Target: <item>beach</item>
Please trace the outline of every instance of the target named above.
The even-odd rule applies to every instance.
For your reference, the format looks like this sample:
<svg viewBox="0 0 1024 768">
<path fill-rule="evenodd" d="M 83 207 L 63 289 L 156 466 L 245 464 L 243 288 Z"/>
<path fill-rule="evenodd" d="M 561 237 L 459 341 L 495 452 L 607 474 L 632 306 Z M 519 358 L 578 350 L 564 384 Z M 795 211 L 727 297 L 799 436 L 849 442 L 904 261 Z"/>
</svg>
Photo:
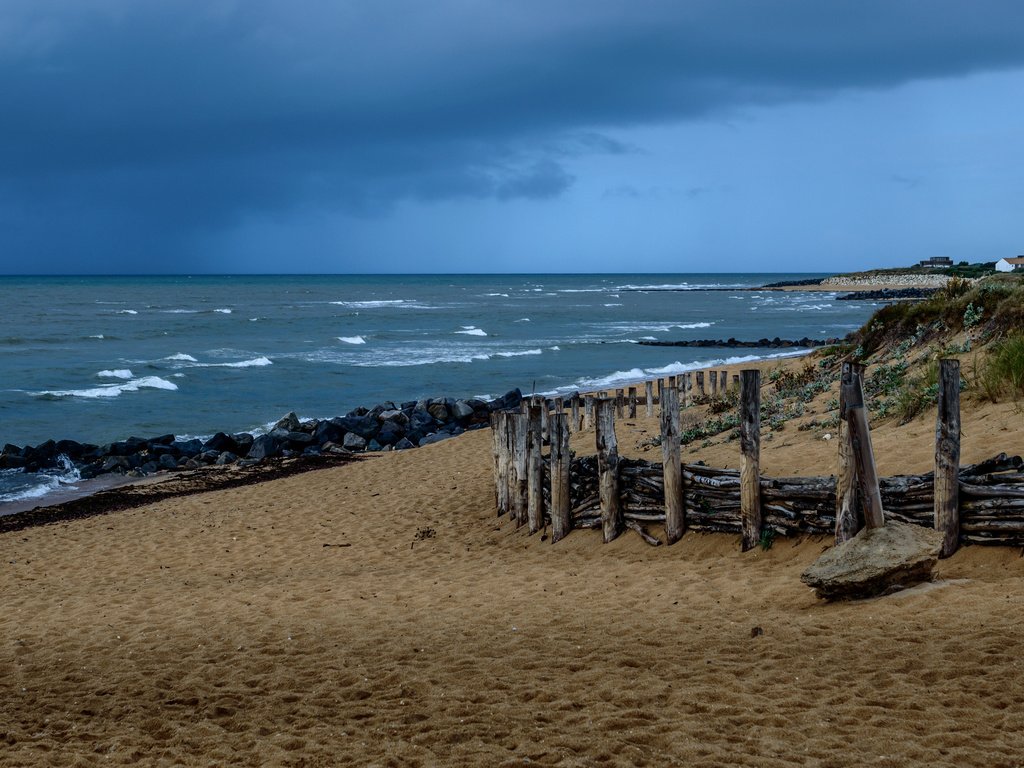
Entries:
<svg viewBox="0 0 1024 768">
<path fill-rule="evenodd" d="M 2 765 L 724 765 L 1019 765 L 1024 748 L 1024 688 L 1019 679 L 1019 610 L 1024 601 L 1024 563 L 1017 549 L 967 547 L 940 564 L 936 583 L 860 603 L 824 604 L 798 578 L 831 541 L 826 539 L 777 540 L 773 548 L 740 554 L 738 536 L 690 533 L 674 546 L 652 548 L 630 531 L 606 546 L 597 531 L 577 531 L 556 545 L 495 514 L 489 433 L 484 429 L 419 449 L 371 456 L 354 463 L 0 536 L 3 594 Z M 835 465 L 835 444 L 793 427 L 762 443 L 762 470 L 767 474 L 828 474 Z M 881 473 L 925 471 L 934 447 L 934 421 L 923 418 L 902 429 L 882 424 L 873 435 Z M 965 420 L 964 464 L 1024 444 L 1013 407 L 991 406 Z M 618 421 L 621 453 L 658 460 L 643 443 L 657 429 L 656 418 Z M 723 441 L 701 451 L 712 465 L 738 464 L 738 443 Z M 593 453 L 593 432 L 573 436 L 576 452 Z"/>
</svg>

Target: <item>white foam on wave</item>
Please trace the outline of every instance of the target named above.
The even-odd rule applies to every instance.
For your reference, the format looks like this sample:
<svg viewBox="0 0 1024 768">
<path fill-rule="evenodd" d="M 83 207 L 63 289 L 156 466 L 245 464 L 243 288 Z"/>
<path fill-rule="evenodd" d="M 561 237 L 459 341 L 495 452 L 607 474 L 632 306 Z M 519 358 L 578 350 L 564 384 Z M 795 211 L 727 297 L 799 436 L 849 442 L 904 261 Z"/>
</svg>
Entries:
<svg viewBox="0 0 1024 768">
<path fill-rule="evenodd" d="M 488 294 L 484 294 L 484 296 L 489 297 L 503 297 L 508 298 L 510 294 L 504 293 L 486 293 Z"/>
<path fill-rule="evenodd" d="M 185 309 L 171 309 L 167 310 L 161 310 L 162 313 L 175 314 L 194 314 L 199 312 L 199 310 Z"/>
<path fill-rule="evenodd" d="M 116 369 L 114 370 L 104 370 L 100 371 L 96 374 L 98 377 L 122 379 L 126 380 L 134 378 L 134 375 L 132 371 L 128 369 Z"/>
<path fill-rule="evenodd" d="M 96 334 L 92 335 L 90 335 L 86 338 L 96 339 L 100 339 L 101 340 L 105 338 L 106 337 L 102 334 Z"/>
<path fill-rule="evenodd" d="M 485 337 L 489 335 L 482 329 L 471 326 L 462 326 L 463 330 L 455 331 L 456 334 L 468 335 L 471 336 Z"/>
<path fill-rule="evenodd" d="M 63 486 L 71 490 L 78 490 L 74 484 L 81 480 L 81 476 L 71 460 L 64 453 L 57 456 L 58 467 L 37 473 L 26 473 L 19 470 L 0 470 L 0 504 L 43 497 Z"/>
<path fill-rule="evenodd" d="M 173 355 L 163 358 L 164 360 L 173 361 L 179 361 L 197 363 L 197 359 L 190 355 L 182 353 L 178 353 Z"/>
<path fill-rule="evenodd" d="M 119 310 L 118 309 L 117 314 L 137 315 L 139 313 L 135 310 L 129 309 L 125 309 L 123 310 Z"/>
<path fill-rule="evenodd" d="M 351 337 L 337 337 L 339 341 L 349 344 L 356 345 L 361 345 L 366 343 L 365 337 L 361 336 L 353 336 Z"/>
<path fill-rule="evenodd" d="M 543 354 L 543 350 L 539 349 L 529 349 L 529 350 L 498 352 L 493 354 L 494 357 L 510 358 L 514 357 L 539 355 Z M 482 359 L 488 359 L 493 355 L 485 355 Z"/>
<path fill-rule="evenodd" d="M 71 390 L 49 390 L 30 392 L 31 395 L 38 397 L 56 398 L 75 397 L 86 399 L 108 398 L 117 397 L 126 392 L 134 392 L 144 389 L 177 390 L 177 385 L 165 379 L 155 376 L 148 376 L 115 384 L 109 384 L 87 389 Z"/>
<path fill-rule="evenodd" d="M 514 321 L 512 322 L 518 323 L 527 322 L 531 322 L 531 318 L 521 318 Z"/>
<path fill-rule="evenodd" d="M 227 314 L 232 314 L 233 310 L 228 308 L 217 308 L 219 309 L 215 309 L 212 311 L 216 313 Z"/>
<path fill-rule="evenodd" d="M 416 303 L 400 299 L 395 300 L 375 300 L 353 301 L 335 301 L 329 303 L 355 309 L 366 309 L 392 307 L 412 306 Z"/>
<path fill-rule="evenodd" d="M 609 307 L 614 307 L 623 306 L 623 304 L 621 303 L 604 303 L 604 305 L 602 306 Z"/>
<path fill-rule="evenodd" d="M 698 329 L 711 327 L 714 323 L 710 322 L 675 323 L 640 322 L 625 322 L 621 323 L 591 323 L 590 326 L 617 333 L 660 332 L 668 332 L 675 329 L 682 330 Z"/>
<path fill-rule="evenodd" d="M 574 385 L 561 387 L 548 394 L 555 394 L 568 391 L 605 389 L 635 382 L 709 368 L 738 365 L 760 360 L 799 356 L 807 354 L 810 350 L 804 349 L 796 349 L 765 355 L 747 355 L 683 363 L 676 361 L 665 366 L 645 369 L 637 368 L 616 371 L 606 375 L 592 378 L 580 378 Z"/>
<path fill-rule="evenodd" d="M 264 356 L 243 361 L 226 363 L 200 363 L 194 367 L 215 367 L 238 368 L 260 367 L 272 365 L 272 361 L 268 358 Z"/>
</svg>

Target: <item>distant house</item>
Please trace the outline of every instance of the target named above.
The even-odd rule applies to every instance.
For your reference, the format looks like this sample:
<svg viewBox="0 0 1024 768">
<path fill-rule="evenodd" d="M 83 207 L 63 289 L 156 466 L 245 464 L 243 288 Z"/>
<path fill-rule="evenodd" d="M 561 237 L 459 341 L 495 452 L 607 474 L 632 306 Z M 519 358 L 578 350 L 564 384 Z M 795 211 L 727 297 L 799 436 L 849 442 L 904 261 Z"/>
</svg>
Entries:
<svg viewBox="0 0 1024 768">
<path fill-rule="evenodd" d="M 1024 270 L 1024 256 L 1017 256 L 1019 257 L 1003 258 L 994 263 L 996 271 L 1003 272 L 1021 271 Z"/>
<path fill-rule="evenodd" d="M 951 257 L 939 256 L 941 257 L 933 257 L 921 261 L 919 266 L 926 268 L 946 268 L 954 266 Z"/>
</svg>

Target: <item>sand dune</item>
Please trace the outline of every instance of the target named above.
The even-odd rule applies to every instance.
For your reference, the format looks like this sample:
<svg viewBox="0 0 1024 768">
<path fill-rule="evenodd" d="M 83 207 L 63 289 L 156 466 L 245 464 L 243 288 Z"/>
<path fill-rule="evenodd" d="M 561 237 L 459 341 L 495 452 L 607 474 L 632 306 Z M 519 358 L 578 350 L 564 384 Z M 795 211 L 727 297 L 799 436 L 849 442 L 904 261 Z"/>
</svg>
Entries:
<svg viewBox="0 0 1024 768">
<path fill-rule="evenodd" d="M 494 516 L 488 434 L 478 432 L 429 447 L 252 486 L 160 502 L 150 507 L 0 536 L 4 612 L 0 666 L 0 765 L 751 765 L 1020 766 L 1024 752 L 1024 682 L 1020 671 L 1024 562 L 1017 551 L 968 548 L 942 564 L 939 585 L 858 604 L 824 605 L 798 579 L 828 541 L 778 541 L 770 551 L 740 554 L 735 536 L 690 534 L 674 547 L 650 548 L 631 532 L 606 546 L 595 531 L 579 531 L 555 546 Z"/>
</svg>

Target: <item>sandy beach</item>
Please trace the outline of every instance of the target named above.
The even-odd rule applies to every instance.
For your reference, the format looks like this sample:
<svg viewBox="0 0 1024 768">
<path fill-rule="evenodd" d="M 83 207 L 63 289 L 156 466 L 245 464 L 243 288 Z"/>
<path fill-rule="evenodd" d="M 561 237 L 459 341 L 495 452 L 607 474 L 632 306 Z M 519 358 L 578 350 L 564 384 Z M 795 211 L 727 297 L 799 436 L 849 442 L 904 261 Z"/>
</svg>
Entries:
<svg viewBox="0 0 1024 768">
<path fill-rule="evenodd" d="M 771 550 L 741 553 L 735 536 L 690 533 L 672 547 L 651 548 L 630 532 L 606 546 L 595 531 L 576 531 L 557 545 L 494 515 L 489 433 L 479 430 L 439 444 L 267 482 L 162 501 L 141 508 L 0 535 L 3 594 L 1 765 L 751 765 L 1013 766 L 1024 752 L 1024 682 L 1020 677 L 1019 611 L 1024 603 L 1024 562 L 1018 550 L 968 547 L 940 565 L 938 582 L 868 602 L 826 605 L 799 581 L 799 573 L 831 543 L 825 539 L 779 540 Z M 836 446 L 794 429 L 764 443 L 763 470 L 768 473 L 830 473 Z M 874 437 L 882 473 L 928 469 L 934 423 L 923 417 L 903 430 L 881 426 Z M 1023 446 L 1019 414 L 993 405 L 965 436 L 964 463 Z M 623 454 L 640 456 L 656 422 L 642 418 L 620 423 Z M 738 445 L 726 441 L 703 450 L 710 464 L 738 461 Z M 576 451 L 593 453 L 592 432 L 573 437 Z"/>
</svg>

